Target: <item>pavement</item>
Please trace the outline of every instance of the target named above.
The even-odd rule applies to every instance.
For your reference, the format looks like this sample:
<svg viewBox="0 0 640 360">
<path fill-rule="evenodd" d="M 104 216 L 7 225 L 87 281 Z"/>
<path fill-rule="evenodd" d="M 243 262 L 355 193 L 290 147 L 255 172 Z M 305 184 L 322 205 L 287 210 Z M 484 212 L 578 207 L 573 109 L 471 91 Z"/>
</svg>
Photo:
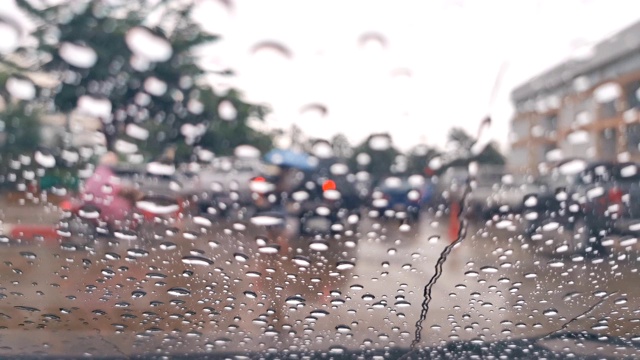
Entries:
<svg viewBox="0 0 640 360">
<path fill-rule="evenodd" d="M 0 356 L 50 354 L 129 356 L 142 353 L 216 353 L 262 351 L 326 350 L 333 347 L 358 350 L 409 347 L 416 337 L 416 325 L 425 307 L 424 287 L 434 275 L 440 254 L 451 242 L 448 217 L 425 213 L 420 222 L 410 226 L 394 221 L 371 219 L 364 214 L 356 232 L 329 236 L 299 236 L 293 232 L 287 237 L 276 237 L 246 221 L 191 221 L 182 232 L 156 231 L 156 239 L 122 235 L 101 238 L 85 247 L 38 239 L 19 241 L 13 238 L 1 246 L 3 262 L 0 266 Z M 442 275 L 432 288 L 427 314 L 422 321 L 418 346 L 439 346 L 451 341 L 489 341 L 537 337 L 562 331 L 576 330 L 629 339 L 640 333 L 637 247 L 613 238 L 609 257 L 581 258 L 552 252 L 560 236 L 533 243 L 521 235 L 517 225 L 471 223 L 467 238 L 452 250 L 442 265 Z M 54 214 L 45 208 L 28 210 L 3 207 L 4 215 L 30 223 L 52 219 Z M 600 352 L 623 356 L 638 356 L 635 348 L 622 346 L 593 348 L 583 343 L 574 354 Z M 261 242 L 281 246 L 280 252 L 273 252 Z M 548 344 L 562 350 L 568 343 Z"/>
</svg>

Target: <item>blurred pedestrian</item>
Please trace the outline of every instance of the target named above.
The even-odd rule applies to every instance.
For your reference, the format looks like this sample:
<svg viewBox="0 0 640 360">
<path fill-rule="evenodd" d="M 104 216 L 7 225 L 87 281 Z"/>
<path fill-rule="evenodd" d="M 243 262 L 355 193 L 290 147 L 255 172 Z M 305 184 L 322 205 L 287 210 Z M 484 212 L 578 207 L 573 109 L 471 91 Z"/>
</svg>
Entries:
<svg viewBox="0 0 640 360">
<path fill-rule="evenodd" d="M 115 172 L 115 168 L 119 163 L 118 155 L 113 152 L 106 152 L 100 159 L 95 171 L 87 181 L 84 187 L 83 196 L 84 201 L 97 207 L 100 212 L 100 219 L 106 221 L 109 225 L 113 225 L 117 222 L 122 222 L 130 217 L 135 205 L 135 202 L 140 199 L 141 195 L 140 191 L 131 186 L 123 185 Z"/>
</svg>

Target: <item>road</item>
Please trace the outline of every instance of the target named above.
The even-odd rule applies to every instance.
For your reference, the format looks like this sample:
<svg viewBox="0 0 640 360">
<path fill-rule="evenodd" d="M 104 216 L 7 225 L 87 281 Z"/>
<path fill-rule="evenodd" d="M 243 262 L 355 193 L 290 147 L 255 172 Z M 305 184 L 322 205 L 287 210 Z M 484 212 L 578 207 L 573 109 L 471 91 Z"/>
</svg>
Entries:
<svg viewBox="0 0 640 360">
<path fill-rule="evenodd" d="M 202 221 L 186 221 L 183 230 L 154 240 L 103 238 L 86 248 L 73 249 L 53 239 L 25 240 L 12 239 L 0 245 L 3 261 L 0 265 L 0 357 L 15 354 L 129 355 L 143 353 L 159 353 L 298 350 L 408 348 L 413 339 L 423 300 L 423 289 L 435 271 L 435 265 L 442 250 L 451 242 L 447 219 L 425 213 L 420 223 L 410 226 L 363 216 L 356 232 L 313 237 L 289 234 L 289 238 L 267 239 L 265 230 L 246 221 L 218 221 L 209 226 Z M 544 239 L 534 243 L 521 236 L 518 227 L 504 222 L 469 225 L 467 238 L 452 251 L 442 268 L 443 274 L 432 289 L 433 296 L 421 333 L 420 346 L 434 346 L 457 340 L 498 340 L 535 337 L 563 330 L 582 330 L 629 339 L 640 333 L 637 249 L 630 239 L 612 239 L 610 257 L 588 258 L 553 255 L 554 239 Z M 607 354 L 636 355 L 633 348 L 619 346 L 602 350 Z M 562 350 L 567 342 L 548 340 L 548 346 Z M 283 245 L 275 254 L 260 242 Z M 594 349 L 586 344 L 578 352 L 593 353 Z"/>
</svg>

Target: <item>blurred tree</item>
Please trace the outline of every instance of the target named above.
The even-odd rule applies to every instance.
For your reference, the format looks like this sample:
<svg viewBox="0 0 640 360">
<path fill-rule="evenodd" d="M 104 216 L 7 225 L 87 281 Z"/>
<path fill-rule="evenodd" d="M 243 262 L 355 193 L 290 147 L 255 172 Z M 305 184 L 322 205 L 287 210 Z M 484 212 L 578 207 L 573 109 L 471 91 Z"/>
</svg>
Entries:
<svg viewBox="0 0 640 360">
<path fill-rule="evenodd" d="M 407 173 L 412 174 L 418 174 L 429 175 L 431 174 L 426 174 L 429 162 L 432 159 L 436 156 L 440 154 L 438 151 L 423 144 L 419 144 L 421 145 L 417 145 L 410 150 L 408 156 L 408 160 Z"/>
<path fill-rule="evenodd" d="M 378 134 L 372 134 L 364 141 L 355 147 L 352 155 L 349 161 L 349 167 L 354 170 L 363 170 L 369 172 L 374 180 L 374 182 L 391 173 L 391 167 L 394 163 L 396 158 L 400 153 L 393 145 L 391 136 L 387 133 L 382 133 Z"/>
<path fill-rule="evenodd" d="M 339 133 L 333 136 L 330 141 L 335 155 L 339 158 L 346 159 L 350 158 L 353 154 L 353 150 L 348 140 L 344 134 Z"/>
<path fill-rule="evenodd" d="M 2 164 L 6 164 L 6 161 L 15 158 L 20 155 L 32 156 L 37 149 L 41 142 L 41 133 L 40 116 L 36 111 L 29 109 L 29 105 L 22 103 L 16 104 L 7 104 L 6 108 L 0 113 L 0 155 L 2 158 Z"/>
<path fill-rule="evenodd" d="M 233 151 L 224 146 L 250 142 L 258 135 L 245 124 L 249 117 L 263 118 L 266 110 L 262 107 L 244 102 L 237 90 L 218 94 L 205 81 L 205 75 L 213 73 L 200 66 L 196 52 L 202 47 L 218 40 L 218 36 L 206 33 L 191 15 L 196 1 L 141 0 L 123 1 L 100 0 L 88 2 L 67 1 L 55 6 L 40 6 L 29 0 L 15 0 L 20 9 L 30 16 L 36 27 L 32 34 L 32 40 L 16 50 L 20 61 L 13 61 L 5 57 L 2 61 L 8 66 L 25 72 L 44 71 L 54 75 L 60 82 L 52 94 L 42 94 L 44 100 L 50 99 L 52 107 L 63 113 L 79 111 L 100 119 L 108 148 L 117 150 L 116 143 L 137 145 L 138 151 L 148 157 L 155 156 L 168 145 L 179 143 L 191 147 L 199 142 L 205 134 L 213 132 L 214 142 L 207 144 L 223 152 Z M 231 70 L 215 72 L 220 75 L 231 75 Z"/>
<path fill-rule="evenodd" d="M 497 145 L 493 142 L 489 143 L 479 154 L 473 154 L 471 150 L 476 140 L 464 130 L 460 128 L 452 128 L 449 134 L 449 140 L 450 144 L 446 153 L 447 158 L 445 162 L 446 166 L 441 169 L 442 170 L 452 166 L 466 166 L 471 162 L 475 161 L 481 164 L 504 165 L 506 162 L 504 155 L 498 150 Z"/>
</svg>

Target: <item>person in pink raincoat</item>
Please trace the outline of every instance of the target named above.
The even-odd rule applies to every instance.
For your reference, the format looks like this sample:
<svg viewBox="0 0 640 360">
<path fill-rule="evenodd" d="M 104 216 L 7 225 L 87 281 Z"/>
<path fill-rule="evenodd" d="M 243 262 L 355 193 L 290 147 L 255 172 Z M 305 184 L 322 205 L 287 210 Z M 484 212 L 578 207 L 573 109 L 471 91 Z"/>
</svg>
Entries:
<svg viewBox="0 0 640 360">
<path fill-rule="evenodd" d="M 100 210 L 100 219 L 111 225 L 120 224 L 125 220 L 130 219 L 135 205 L 135 201 L 139 199 L 140 193 L 138 190 L 123 185 L 113 169 L 118 163 L 118 158 L 116 154 L 112 152 L 108 152 L 102 156 L 95 171 L 85 184 L 83 194 L 83 199 L 85 203 L 94 205 Z"/>
</svg>

